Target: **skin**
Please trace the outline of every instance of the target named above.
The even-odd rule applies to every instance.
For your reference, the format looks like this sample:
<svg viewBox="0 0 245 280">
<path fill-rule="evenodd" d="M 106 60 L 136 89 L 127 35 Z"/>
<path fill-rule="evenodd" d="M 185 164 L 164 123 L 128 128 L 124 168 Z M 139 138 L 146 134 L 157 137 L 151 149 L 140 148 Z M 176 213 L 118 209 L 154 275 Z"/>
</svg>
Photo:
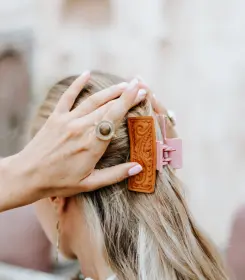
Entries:
<svg viewBox="0 0 245 280">
<path fill-rule="evenodd" d="M 95 170 L 94 167 L 105 151 L 110 141 L 103 141 L 97 138 L 95 134 L 95 123 L 99 123 L 102 119 L 112 121 L 117 127 L 129 109 L 141 101 L 146 97 L 146 85 L 137 79 L 135 79 L 128 84 L 126 83 L 113 86 L 99 93 L 95 94 L 82 103 L 75 109 L 71 111 L 70 110 L 76 98 L 83 87 L 88 81 L 90 77 L 90 73 L 85 71 L 69 88 L 62 96 L 55 109 L 43 127 L 26 147 L 19 153 L 10 157 L 0 160 L 0 212 L 13 208 L 29 204 L 46 197 L 57 196 L 67 197 L 81 192 L 85 192 L 100 188 L 117 182 L 141 172 L 142 167 L 135 163 L 127 163 L 117 166 L 101 170 Z"/>
<path fill-rule="evenodd" d="M 113 274 L 106 262 L 106 258 L 97 236 L 93 238 L 93 234 L 90 232 L 84 212 L 82 201 L 77 199 L 76 197 L 65 198 L 59 197 L 52 197 L 47 199 L 43 199 L 35 203 L 36 214 L 47 236 L 52 244 L 56 247 L 57 237 L 57 221 L 59 221 L 60 232 L 59 236 L 60 242 L 60 252 L 67 257 L 78 259 L 82 272 L 85 277 L 90 277 L 97 280 L 102 280 L 106 279 Z M 151 101 L 153 108 L 157 114 L 166 114 L 167 112 L 165 108 L 158 102 L 154 96 L 150 93 L 148 96 Z M 169 124 L 167 133 L 172 135 L 175 133 L 172 126 Z"/>
<path fill-rule="evenodd" d="M 68 258 L 73 259 L 78 259 L 82 272 L 85 277 L 90 277 L 97 280 L 106 279 L 113 274 L 105 260 L 103 249 L 100 244 L 99 240 L 93 236 L 89 229 L 83 210 L 83 204 L 74 197 L 70 198 L 53 198 L 47 199 L 43 199 L 35 203 L 36 214 L 47 236 L 53 245 L 56 246 L 57 238 L 57 228 L 56 230 L 57 221 L 59 221 L 60 232 L 59 236 L 60 242 L 59 251 Z"/>
</svg>

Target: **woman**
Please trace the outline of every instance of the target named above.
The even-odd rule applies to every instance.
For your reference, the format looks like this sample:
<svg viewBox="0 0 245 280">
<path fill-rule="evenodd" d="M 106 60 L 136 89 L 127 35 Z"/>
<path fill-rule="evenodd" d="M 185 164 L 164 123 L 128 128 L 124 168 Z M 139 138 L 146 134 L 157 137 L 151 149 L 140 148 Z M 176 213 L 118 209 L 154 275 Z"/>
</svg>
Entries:
<svg viewBox="0 0 245 280">
<path fill-rule="evenodd" d="M 78 259 L 81 267 L 82 274 L 93 279 L 100 280 L 111 279 L 107 277 L 123 280 L 157 280 L 164 279 L 168 280 L 199 279 L 222 280 L 227 279 L 222 262 L 214 247 L 200 232 L 196 227 L 182 197 L 181 190 L 181 184 L 177 179 L 172 169 L 168 166 L 164 167 L 163 174 L 157 173 L 156 188 L 154 194 L 139 194 L 128 190 L 126 180 L 116 184 L 111 188 L 105 188 L 71 197 L 52 197 L 48 199 L 44 199 L 36 203 L 37 215 L 49 239 L 68 257 Z M 129 139 L 126 119 L 130 116 L 146 116 L 155 114 L 150 101 L 146 100 L 133 108 L 123 120 L 105 153 L 96 165 L 96 169 L 102 169 L 127 162 L 129 157 Z M 48 117 L 52 112 L 62 94 L 76 77 L 71 77 L 63 80 L 52 88 L 41 107 L 33 124 L 32 131 L 33 136 L 41 129 Z M 121 78 L 111 75 L 94 72 L 90 80 L 83 89 L 74 103 L 73 108 L 80 106 L 89 98 L 104 88 L 123 81 Z M 174 129 L 168 124 L 168 136 L 174 135 Z M 72 168 L 76 168 L 75 162 Z"/>
<path fill-rule="evenodd" d="M 141 171 L 141 167 L 136 163 L 128 163 L 100 171 L 94 171 L 94 166 L 103 154 L 109 142 L 100 143 L 94 133 L 91 137 L 92 141 L 88 144 L 86 141 L 88 131 L 95 126 L 90 120 L 93 120 L 98 110 L 105 108 L 114 99 L 119 97 L 115 103 L 116 112 L 112 109 L 109 110 L 111 120 L 118 122 L 124 117 L 128 109 L 145 98 L 143 84 L 138 83 L 134 86 L 123 83 L 110 87 L 96 94 L 72 112 L 69 112 L 78 94 L 84 85 L 90 78 L 90 72 L 86 71 L 71 84 L 57 104 L 53 113 L 39 132 L 31 142 L 18 154 L 0 160 L 0 212 L 23 205 L 29 204 L 42 198 L 52 195 L 71 195 L 83 191 L 87 191 L 102 187 L 106 185 L 136 174 Z M 77 169 L 71 169 L 70 167 L 73 162 L 77 162 Z M 93 152 L 94 146 L 98 146 L 96 154 Z M 81 108 L 86 106 L 86 111 Z"/>
</svg>

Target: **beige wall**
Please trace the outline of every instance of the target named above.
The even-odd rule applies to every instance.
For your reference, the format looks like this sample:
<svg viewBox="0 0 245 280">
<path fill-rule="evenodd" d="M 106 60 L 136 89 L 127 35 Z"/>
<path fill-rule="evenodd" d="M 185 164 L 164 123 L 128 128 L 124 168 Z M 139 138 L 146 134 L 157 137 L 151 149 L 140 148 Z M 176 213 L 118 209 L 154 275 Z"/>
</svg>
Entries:
<svg viewBox="0 0 245 280">
<path fill-rule="evenodd" d="M 228 234 L 232 215 L 245 196 L 245 147 L 245 126 L 243 122 L 245 98 L 244 90 L 245 86 L 245 19 L 243 15 L 245 2 L 237 0 L 216 0 L 189 0 L 185 1 L 173 0 L 76 0 L 56 0 L 50 1 L 37 0 L 26 2 L 26 26 L 32 27 L 35 37 L 35 52 L 33 68 L 33 88 L 37 100 L 41 99 L 45 91 L 56 79 L 72 73 L 80 73 L 86 69 L 99 69 L 130 77 L 139 73 L 151 85 L 159 99 L 165 104 L 176 111 L 178 118 L 178 128 L 184 140 L 185 150 L 185 168 L 180 172 L 188 187 L 187 195 L 193 213 L 203 227 L 220 246 L 224 245 Z"/>
</svg>

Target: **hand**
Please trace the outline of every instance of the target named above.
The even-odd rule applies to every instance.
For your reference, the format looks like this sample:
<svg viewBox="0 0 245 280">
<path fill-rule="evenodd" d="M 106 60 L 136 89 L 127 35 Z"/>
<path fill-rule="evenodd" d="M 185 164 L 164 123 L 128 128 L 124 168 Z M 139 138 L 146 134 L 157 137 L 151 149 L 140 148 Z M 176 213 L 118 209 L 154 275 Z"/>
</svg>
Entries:
<svg viewBox="0 0 245 280">
<path fill-rule="evenodd" d="M 155 112 L 159 115 L 163 115 L 167 116 L 168 114 L 168 113 L 167 109 L 163 106 L 160 101 L 156 99 L 156 96 L 150 93 L 149 94 L 152 106 Z M 166 126 L 166 133 L 168 138 L 177 138 L 177 134 L 173 124 L 169 119 L 167 119 Z"/>
<path fill-rule="evenodd" d="M 157 99 L 155 94 L 153 94 L 149 87 L 146 84 L 144 80 L 141 76 L 138 75 L 137 78 L 142 84 L 147 91 L 148 93 L 148 97 L 151 103 L 153 109 L 155 113 L 159 115 L 163 115 L 167 116 L 168 115 L 168 111 L 167 110 Z M 175 131 L 174 126 L 172 122 L 168 119 L 166 125 L 166 133 L 168 138 L 176 138 L 177 136 L 176 129 Z"/>
<path fill-rule="evenodd" d="M 95 166 L 105 151 L 110 141 L 103 141 L 97 138 L 95 134 L 95 124 L 103 119 L 113 122 L 117 128 L 121 121 L 129 109 L 141 101 L 146 97 L 145 85 L 141 82 L 135 79 L 128 84 L 124 83 L 110 87 L 88 98 L 73 110 L 70 111 L 77 96 L 90 77 L 89 71 L 78 78 L 63 95 L 57 105 L 55 110 L 49 118 L 46 123 L 29 144 L 18 154 L 1 161 L 2 178 L 8 183 L 4 189 L 5 193 L 0 200 L 0 209 L 7 209 L 28 204 L 45 197 L 54 196 L 70 196 L 82 192 L 86 192 L 112 184 L 139 173 L 143 169 L 138 163 L 127 163 L 101 170 L 94 170 Z M 5 200 L 5 205 L 1 207 Z"/>
</svg>

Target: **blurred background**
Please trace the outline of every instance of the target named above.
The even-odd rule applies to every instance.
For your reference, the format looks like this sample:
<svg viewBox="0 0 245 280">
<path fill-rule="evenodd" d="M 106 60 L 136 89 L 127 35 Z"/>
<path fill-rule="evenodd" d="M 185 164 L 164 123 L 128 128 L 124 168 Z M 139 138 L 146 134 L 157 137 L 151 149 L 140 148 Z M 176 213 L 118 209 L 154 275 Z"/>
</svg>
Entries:
<svg viewBox="0 0 245 280">
<path fill-rule="evenodd" d="M 225 255 L 231 246 L 235 226 L 238 219 L 245 228 L 245 219 L 240 209 L 245 201 L 245 126 L 244 122 L 245 102 L 245 2 L 241 0 L 150 0 L 14 0 L 0 1 L 0 156 L 6 156 L 17 152 L 26 141 L 24 135 L 33 112 L 48 90 L 57 80 L 71 74 L 78 74 L 86 70 L 96 69 L 120 75 L 127 78 L 140 74 L 153 90 L 157 97 L 166 107 L 175 111 L 177 116 L 177 128 L 184 141 L 184 169 L 179 173 L 186 185 L 186 194 L 190 208 L 198 223 L 214 241 Z M 30 206 L 0 215 L 0 260 L 36 269 L 47 270 L 48 264 L 42 262 L 50 246 L 39 228 Z M 23 251 L 22 245 L 32 243 L 37 245 L 25 246 Z M 28 250 L 29 258 L 24 253 Z M 15 237 L 18 232 L 18 242 Z M 43 257 L 40 262 L 40 253 Z"/>
</svg>

